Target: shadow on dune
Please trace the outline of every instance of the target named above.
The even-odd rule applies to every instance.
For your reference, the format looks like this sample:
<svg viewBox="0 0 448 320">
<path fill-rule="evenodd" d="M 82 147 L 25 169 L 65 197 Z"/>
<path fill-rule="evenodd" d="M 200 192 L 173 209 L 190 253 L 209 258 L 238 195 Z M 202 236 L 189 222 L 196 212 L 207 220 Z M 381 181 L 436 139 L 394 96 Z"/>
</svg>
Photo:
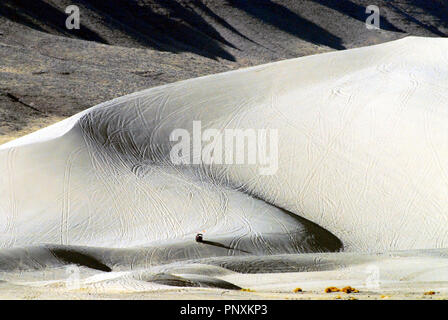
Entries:
<svg viewBox="0 0 448 320">
<path fill-rule="evenodd" d="M 312 0 L 312 1 L 329 8 L 337 11 L 343 14 L 362 22 L 365 22 L 368 16 L 365 11 L 367 7 L 356 4 L 349 0 L 336 0 L 338 1 L 330 0 Z M 383 30 L 395 32 L 404 32 L 404 31 L 396 27 L 391 23 L 384 17 L 381 17 L 381 23 L 380 28 Z"/>
<path fill-rule="evenodd" d="M 216 246 L 218 247 L 225 248 L 225 249 L 238 251 L 246 253 L 251 253 L 245 250 L 241 249 L 240 249 L 233 247 L 233 248 L 217 242 L 205 240 L 204 240 L 199 243 L 202 243 L 208 245 Z"/>
<path fill-rule="evenodd" d="M 199 287 L 218 288 L 232 290 L 241 290 L 242 288 L 234 284 L 224 280 L 216 278 L 204 276 L 196 275 L 184 275 L 181 277 L 176 275 L 163 273 L 156 274 L 152 274 L 148 276 L 139 277 L 139 280 L 165 285 L 171 286 L 182 287 Z"/>
<path fill-rule="evenodd" d="M 262 21 L 303 40 L 317 44 L 324 45 L 336 49 L 345 49 L 340 38 L 334 35 L 322 28 L 285 7 L 270 0 L 226 0 L 230 5 L 236 8 L 244 11 L 248 14 Z"/>
<path fill-rule="evenodd" d="M 99 43 L 108 44 L 107 41 L 95 32 L 86 27 L 85 25 L 81 24 L 79 30 L 75 29 L 69 30 L 65 28 L 65 22 L 68 16 L 66 13 L 41 0 L 35 0 L 31 1 L 23 0 L 3 0 L 0 3 L 0 15 L 10 20 L 20 23 L 37 30 L 44 32 L 46 31 L 38 23 L 44 24 L 54 30 L 67 36 L 74 36 L 80 39 L 99 42 Z"/>
<path fill-rule="evenodd" d="M 80 266 L 84 266 L 89 268 L 106 272 L 110 272 L 113 270 L 101 262 L 97 259 L 85 253 L 80 252 L 69 248 L 59 247 L 49 248 L 49 251 L 59 260 L 64 263 L 69 264 L 75 264 Z"/>
</svg>

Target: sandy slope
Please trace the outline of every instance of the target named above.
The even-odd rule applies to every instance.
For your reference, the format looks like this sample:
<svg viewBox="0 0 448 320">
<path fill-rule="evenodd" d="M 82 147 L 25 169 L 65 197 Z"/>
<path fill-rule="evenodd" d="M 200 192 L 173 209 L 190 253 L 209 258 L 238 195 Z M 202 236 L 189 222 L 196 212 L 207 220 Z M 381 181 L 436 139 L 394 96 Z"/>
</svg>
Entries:
<svg viewBox="0 0 448 320">
<path fill-rule="evenodd" d="M 116 271 L 106 273 L 83 267 L 76 269 L 71 265 L 35 270 L 26 270 L 1 273 L 4 282 L 0 282 L 0 299 L 7 299 L 141 299 L 343 299 L 448 299 L 447 273 L 448 269 L 447 251 L 399 252 L 381 255 L 339 254 L 311 254 L 237 258 L 231 257 L 177 262 L 169 265 L 140 267 L 134 265 L 131 272 L 128 267 L 124 268 L 116 267 Z M 348 286 L 356 288 L 359 292 L 353 293 L 334 292 L 325 294 L 324 289 L 330 286 L 340 288 Z M 79 281 L 74 282 L 73 269 L 79 272 Z M 235 290 L 236 286 L 250 290 Z M 302 292 L 293 292 L 297 288 L 301 288 Z M 230 271 L 236 267 L 240 272 Z M 377 274 L 378 278 L 372 277 Z"/>
<path fill-rule="evenodd" d="M 0 189 L 0 266 L 8 283 L 29 281 L 51 286 L 49 276 L 65 284 L 67 264 L 80 264 L 82 277 L 94 276 L 85 286 L 112 291 L 160 290 L 167 286 L 252 287 L 259 291 L 293 290 L 292 285 L 305 284 L 317 292 L 330 283 L 350 284 L 372 291 L 361 271 L 372 266 L 379 269 L 382 285 L 376 292 L 401 283 L 402 293 L 430 286 L 445 291 L 446 250 L 448 240 L 446 229 L 448 136 L 446 117 L 448 40 L 411 37 L 386 44 L 289 60 L 175 83 L 142 91 L 101 104 L 50 127 L 0 146 Z M 172 145 L 168 137 L 175 128 L 192 129 L 192 120 L 201 120 L 204 128 L 277 129 L 279 133 L 279 170 L 272 176 L 258 176 L 259 165 L 174 166 L 168 158 Z M 194 243 L 194 235 L 203 230 L 209 243 Z M 321 255 L 317 252 L 341 251 L 347 252 Z M 364 253 L 393 252 L 385 255 Z"/>
</svg>

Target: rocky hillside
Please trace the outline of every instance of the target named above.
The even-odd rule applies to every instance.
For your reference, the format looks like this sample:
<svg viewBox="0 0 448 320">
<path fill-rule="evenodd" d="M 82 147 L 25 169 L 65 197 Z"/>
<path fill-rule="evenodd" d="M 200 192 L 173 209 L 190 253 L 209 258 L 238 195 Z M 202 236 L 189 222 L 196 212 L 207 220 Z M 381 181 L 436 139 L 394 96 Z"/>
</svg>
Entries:
<svg viewBox="0 0 448 320">
<path fill-rule="evenodd" d="M 0 143 L 32 131 L 106 100 L 163 83 L 289 58 L 380 43 L 411 35 L 442 37 L 448 35 L 448 1 L 442 0 L 201 0 L 1 0 L 0 5 Z M 368 30 L 365 25 L 367 5 L 378 5 L 381 16 L 381 30 Z M 73 3 L 80 8 L 80 29 L 67 30 L 65 8 Z"/>
</svg>

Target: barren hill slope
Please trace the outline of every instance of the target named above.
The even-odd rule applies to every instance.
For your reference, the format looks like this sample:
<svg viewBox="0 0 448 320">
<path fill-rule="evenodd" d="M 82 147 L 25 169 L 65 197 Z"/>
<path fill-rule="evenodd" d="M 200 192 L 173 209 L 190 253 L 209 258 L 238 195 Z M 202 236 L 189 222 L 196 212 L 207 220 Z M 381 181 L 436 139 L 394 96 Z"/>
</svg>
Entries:
<svg viewBox="0 0 448 320">
<path fill-rule="evenodd" d="M 360 0 L 212 0 L 34 0 L 3 0 L 0 4 L 0 143 L 71 115 L 98 103 L 129 93 L 165 83 L 288 58 L 379 43 L 410 35 L 429 36 L 446 36 L 448 32 L 448 4 L 442 0 L 402 0 L 398 1 Z M 81 30 L 67 30 L 65 26 L 66 14 L 65 9 L 70 3 L 80 7 Z M 374 4 L 381 9 L 381 30 L 368 30 L 365 25 L 367 6 Z"/>
</svg>

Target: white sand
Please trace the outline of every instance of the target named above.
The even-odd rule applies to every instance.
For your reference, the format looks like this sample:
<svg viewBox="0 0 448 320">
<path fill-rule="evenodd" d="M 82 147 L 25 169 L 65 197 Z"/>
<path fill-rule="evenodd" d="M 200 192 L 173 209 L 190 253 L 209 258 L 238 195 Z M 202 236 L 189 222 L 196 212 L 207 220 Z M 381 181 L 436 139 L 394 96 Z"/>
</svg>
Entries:
<svg viewBox="0 0 448 320">
<path fill-rule="evenodd" d="M 59 268 L 68 263 L 78 263 L 72 253 L 88 255 L 114 271 L 146 270 L 151 274 L 158 273 L 155 267 L 180 260 L 186 265 L 193 259 L 216 259 L 220 256 L 256 256 L 238 265 L 234 271 L 242 272 L 256 261 L 268 261 L 272 254 L 309 253 L 307 260 L 293 261 L 290 273 L 284 273 L 279 266 L 289 255 L 260 267 L 254 274 L 275 273 L 268 276 L 214 274 L 206 280 L 201 269 L 197 283 L 222 280 L 244 287 L 273 292 L 307 284 L 318 292 L 336 280 L 370 290 L 362 271 L 372 265 L 380 269 L 381 279 L 404 292 L 434 286 L 443 291 L 447 265 L 446 252 L 429 250 L 448 247 L 448 111 L 448 39 L 413 37 L 375 46 L 305 57 L 176 83 L 150 89 L 104 103 L 47 128 L 0 146 L 0 223 L 0 266 L 10 284 L 26 280 L 22 271 L 32 267 Z M 203 128 L 279 129 L 279 169 L 274 176 L 258 176 L 258 167 L 229 165 L 176 167 L 169 162 L 170 134 L 176 127 L 191 130 L 193 120 L 201 120 Z M 337 261 L 325 269 L 315 267 L 319 257 L 311 252 L 340 250 L 354 255 L 335 254 Z M 159 290 L 151 277 L 133 284 L 119 279 L 118 291 L 126 292 L 142 285 L 143 291 Z M 397 263 L 373 253 L 366 263 L 363 253 L 392 252 L 398 250 L 411 250 Z M 224 247 L 194 243 L 194 234 L 204 231 L 208 240 L 221 243 Z M 30 278 L 42 285 L 47 279 L 39 273 Z M 43 243 L 61 246 L 57 254 Z M 67 252 L 67 245 L 102 248 L 72 248 Z M 435 263 L 439 268 L 436 273 L 427 268 Z M 35 246 L 25 253 L 18 247 Z M 67 276 L 61 273 L 55 277 L 59 281 Z M 82 268 L 84 275 L 92 268 Z"/>
</svg>

